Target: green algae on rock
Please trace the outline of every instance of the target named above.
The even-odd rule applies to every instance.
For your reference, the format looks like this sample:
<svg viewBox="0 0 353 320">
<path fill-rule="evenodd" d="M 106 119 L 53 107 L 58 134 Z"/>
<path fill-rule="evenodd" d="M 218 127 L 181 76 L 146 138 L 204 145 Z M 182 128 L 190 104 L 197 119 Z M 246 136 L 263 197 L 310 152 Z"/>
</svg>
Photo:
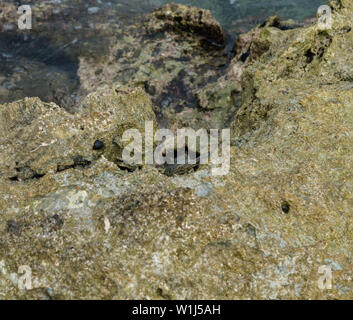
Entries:
<svg viewBox="0 0 353 320">
<path fill-rule="evenodd" d="M 223 116 L 232 110 L 234 101 L 226 98 L 227 104 L 221 107 L 205 109 L 199 108 L 197 94 L 210 83 L 215 82 L 223 76 L 230 61 L 230 55 L 225 49 L 225 36 L 221 26 L 213 17 L 209 11 L 189 6 L 170 4 L 156 10 L 151 13 L 141 17 L 142 20 L 127 27 L 124 34 L 117 36 L 111 47 L 109 58 L 101 63 L 85 58 L 81 58 L 79 73 L 83 89 L 88 92 L 94 91 L 99 86 L 125 85 L 132 83 L 144 86 L 146 91 L 151 97 L 157 117 L 161 126 L 174 129 L 178 127 L 224 127 L 226 122 Z M 102 71 L 94 76 L 92 70 L 100 69 Z M 135 46 L 135 42 L 142 45 Z"/>
<path fill-rule="evenodd" d="M 149 21 L 148 30 L 153 33 L 171 30 L 178 32 L 195 33 L 204 37 L 204 38 L 214 42 L 220 45 L 224 45 L 225 41 L 225 36 L 221 26 L 213 17 L 210 11 L 208 10 L 197 9 L 196 7 L 190 8 L 192 7 L 172 3 L 154 11 L 153 16 L 156 18 Z"/>
<path fill-rule="evenodd" d="M 223 128 L 231 121 L 236 108 L 238 83 L 228 85 L 223 95 L 228 97 L 218 102 L 218 96 L 214 97 L 209 83 L 221 82 L 232 55 L 226 50 L 225 32 L 208 10 L 177 4 L 167 5 L 150 13 L 127 19 L 124 15 L 125 6 L 121 7 L 122 12 L 105 5 L 97 14 L 91 15 L 86 12 L 89 4 L 84 1 L 76 1 L 74 5 L 69 0 L 56 5 L 46 2 L 32 7 L 36 17 L 40 18 L 33 33 L 26 36 L 14 29 L 10 33 L 3 35 L 2 43 L 14 42 L 14 47 L 8 49 L 12 56 L 7 63 L 5 70 L 17 69 L 12 75 L 5 73 L 0 75 L 0 80 L 7 75 L 0 93 L 0 101 L 8 102 L 31 96 L 39 96 L 43 102 L 54 102 L 72 113 L 76 112 L 80 101 L 87 95 L 103 87 L 107 88 L 132 83 L 143 86 L 151 97 L 160 125 L 173 128 L 188 126 L 194 127 Z M 15 6 L 11 1 L 0 5 L 7 14 L 0 16 L 0 23 L 6 24 L 15 19 Z M 25 51 L 36 52 L 40 59 L 35 59 Z M 36 81 L 31 80 L 32 75 L 36 77 Z M 69 7 L 75 7 L 72 12 Z M 85 12 L 81 18 L 80 12 Z M 63 64 L 65 69 L 59 69 Z M 209 107 L 204 108 L 205 102 Z M 69 22 L 67 16 L 72 17 Z"/>
</svg>

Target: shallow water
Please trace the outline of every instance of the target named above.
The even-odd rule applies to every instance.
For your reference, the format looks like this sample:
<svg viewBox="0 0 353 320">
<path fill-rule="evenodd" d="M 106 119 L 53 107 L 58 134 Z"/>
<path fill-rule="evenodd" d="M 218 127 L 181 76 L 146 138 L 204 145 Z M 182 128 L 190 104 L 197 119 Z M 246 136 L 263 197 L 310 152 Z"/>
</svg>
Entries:
<svg viewBox="0 0 353 320">
<path fill-rule="evenodd" d="M 24 31 L 18 30 L 16 10 L 18 5 L 16 1 L 3 1 L 0 5 L 0 103 L 12 101 L 28 96 L 37 96 L 46 101 L 52 101 L 67 107 L 75 105 L 80 99 L 80 79 L 78 73 L 80 57 L 86 57 L 99 60 L 107 54 L 111 39 L 122 31 L 126 25 L 133 23 L 143 13 L 148 12 L 161 5 L 172 0 L 108 0 L 39 0 L 32 6 L 33 14 L 33 29 Z M 277 13 L 282 17 L 300 20 L 314 15 L 322 0 L 251 0 L 178 0 L 174 2 L 198 6 L 209 9 L 222 24 L 231 36 L 235 36 L 237 32 L 243 32 L 255 25 L 262 22 L 266 17 Z M 14 5 L 10 11 L 6 11 L 6 5 Z"/>
<path fill-rule="evenodd" d="M 262 20 L 269 16 L 276 14 L 283 18 L 288 19 L 301 20 L 313 16 L 320 5 L 324 4 L 325 1 L 321 0 L 249 0 L 175 0 L 151 0 L 149 1 L 155 5 L 162 4 L 168 2 L 174 2 L 197 6 L 211 10 L 217 20 L 223 24 L 226 28 L 230 28 L 234 24 L 238 24 L 237 20 L 249 20 L 249 23 L 245 21 L 243 22 L 246 27 L 259 23 L 256 20 Z"/>
</svg>

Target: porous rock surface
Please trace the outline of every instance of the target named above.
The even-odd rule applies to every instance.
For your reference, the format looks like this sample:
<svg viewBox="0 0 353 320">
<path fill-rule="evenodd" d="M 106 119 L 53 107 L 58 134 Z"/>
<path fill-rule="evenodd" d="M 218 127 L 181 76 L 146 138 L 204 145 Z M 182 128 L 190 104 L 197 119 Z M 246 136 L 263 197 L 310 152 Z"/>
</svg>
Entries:
<svg viewBox="0 0 353 320">
<path fill-rule="evenodd" d="M 92 153 L 92 145 L 102 132 L 110 137 L 121 134 L 120 129 L 138 125 L 139 120 L 152 118 L 150 99 L 138 88 L 130 92 L 122 91 L 96 97 L 101 103 L 84 107 L 73 117 L 52 104 L 45 104 L 36 99 L 28 99 L 1 106 L 1 124 L 3 135 L 1 139 L 0 212 L 0 298 L 70 299 L 74 298 L 127 299 L 333 299 L 352 298 L 353 219 L 352 132 L 353 113 L 352 52 L 353 35 L 352 26 L 353 3 L 349 0 L 330 1 L 334 14 L 333 30 L 319 31 L 316 24 L 284 31 L 273 22 L 260 26 L 249 35 L 246 52 L 250 51 L 239 76 L 241 83 L 241 105 L 232 123 L 231 169 L 226 176 L 212 176 L 208 166 L 185 176 L 167 177 L 150 165 L 131 172 L 119 169 L 112 156 Z M 333 276 L 332 290 L 320 290 L 318 268 L 323 265 L 331 267 Z M 18 268 L 25 265 L 32 269 L 32 289 L 20 291 Z M 76 166 L 73 156 L 79 154 L 91 163 Z M 266 44 L 260 54 L 251 51 L 259 43 Z M 131 118 L 129 111 L 134 105 L 136 115 Z M 62 161 L 67 167 L 63 170 L 56 170 Z M 240 58 L 236 56 L 232 63 L 244 63 Z M 33 155 L 29 152 L 38 147 L 42 149 Z M 80 131 L 79 122 L 88 124 Z M 109 115 L 103 116 L 104 110 L 112 110 Z M 56 137 L 60 143 L 49 144 Z M 137 103 L 132 103 L 137 95 Z"/>
</svg>

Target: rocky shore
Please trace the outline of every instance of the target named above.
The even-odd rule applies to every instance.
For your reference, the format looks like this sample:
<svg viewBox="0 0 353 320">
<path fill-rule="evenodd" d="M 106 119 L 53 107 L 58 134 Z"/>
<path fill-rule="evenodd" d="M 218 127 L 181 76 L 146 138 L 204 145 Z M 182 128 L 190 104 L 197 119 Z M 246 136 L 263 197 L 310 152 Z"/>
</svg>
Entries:
<svg viewBox="0 0 353 320">
<path fill-rule="evenodd" d="M 333 28 L 322 32 L 315 21 L 304 26 L 272 17 L 238 38 L 230 51 L 225 32 L 209 11 L 184 5 L 168 4 L 122 28 L 118 23 L 111 30 L 95 23 L 93 32 L 101 31 L 108 44 L 102 52 L 90 51 L 88 34 L 85 54 L 78 55 L 74 46 L 63 50 L 64 57 L 75 65 L 75 81 L 68 72 L 59 73 L 73 80 L 73 86 L 59 96 L 55 90 L 39 98 L 29 97 L 0 105 L 0 299 L 353 299 L 353 194 L 353 50 L 353 4 L 351 0 L 329 0 L 333 15 Z M 208 166 L 204 165 L 194 172 L 170 176 L 149 165 L 133 168 L 123 166 L 121 159 L 123 131 L 130 128 L 143 130 L 145 121 L 153 121 L 156 127 L 231 128 L 231 169 L 226 176 L 212 176 Z M 330 267 L 333 276 L 332 289 L 321 290 L 318 285 L 322 265 Z M 31 269 L 31 283 L 24 289 L 19 287 L 22 265 Z M 43 8 L 42 26 L 51 19 Z M 58 34 L 56 45 L 61 48 L 64 44 Z M 72 41 L 79 36 L 73 28 Z M 2 12 L 10 8 L 2 4 Z M 3 14 L 0 23 L 7 23 Z"/>
</svg>

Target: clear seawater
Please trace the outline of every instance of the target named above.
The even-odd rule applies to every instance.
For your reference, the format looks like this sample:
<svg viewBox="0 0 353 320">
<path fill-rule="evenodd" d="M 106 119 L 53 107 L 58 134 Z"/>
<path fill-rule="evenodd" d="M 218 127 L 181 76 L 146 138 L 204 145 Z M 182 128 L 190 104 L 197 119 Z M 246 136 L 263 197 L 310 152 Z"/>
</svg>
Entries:
<svg viewBox="0 0 353 320">
<path fill-rule="evenodd" d="M 227 31 L 230 37 L 235 37 L 238 32 L 245 32 L 250 28 L 262 22 L 269 16 L 276 14 L 285 19 L 301 20 L 314 16 L 319 6 L 327 2 L 323 0 L 173 0 L 41 0 L 29 1 L 1 0 L 0 5 L 0 103 L 12 101 L 28 96 L 38 96 L 43 100 L 66 104 L 65 99 L 79 88 L 78 61 L 82 55 L 97 54 L 103 54 L 108 48 L 109 37 L 115 36 L 113 27 L 116 22 L 123 28 L 138 18 L 140 14 L 152 11 L 153 9 L 166 3 L 173 2 L 196 6 L 210 10 Z M 22 32 L 17 29 L 15 20 L 9 23 L 1 6 L 11 4 L 15 8 L 24 3 L 29 4 L 33 7 L 33 29 L 28 32 Z M 49 6 L 52 11 L 52 20 L 46 21 L 41 27 L 36 23 L 40 17 L 41 8 Z M 90 26 L 101 24 L 112 28 L 102 33 L 95 33 Z M 16 11 L 12 14 L 16 20 L 17 15 Z M 76 103 L 75 96 L 72 104 Z"/>
<path fill-rule="evenodd" d="M 264 18 L 268 16 L 276 14 L 285 19 L 303 20 L 314 15 L 320 5 L 327 4 L 327 1 L 323 0 L 241 0 L 161 0 L 151 0 L 149 1 L 155 5 L 160 5 L 167 2 L 174 2 L 197 6 L 211 10 L 217 20 L 221 22 L 225 26 L 230 26 L 234 21 L 253 17 Z"/>
</svg>

